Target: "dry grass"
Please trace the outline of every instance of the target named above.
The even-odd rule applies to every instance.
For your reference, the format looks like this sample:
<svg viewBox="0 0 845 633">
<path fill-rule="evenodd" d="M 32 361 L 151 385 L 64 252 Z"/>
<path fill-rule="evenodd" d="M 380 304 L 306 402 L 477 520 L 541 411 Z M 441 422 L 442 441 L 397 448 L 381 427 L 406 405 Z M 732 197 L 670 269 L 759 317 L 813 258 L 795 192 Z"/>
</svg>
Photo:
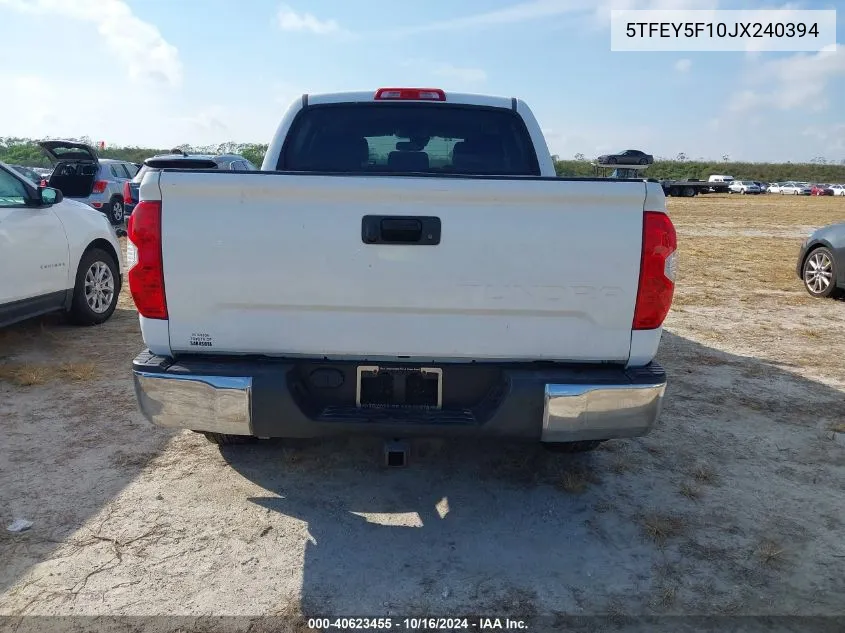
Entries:
<svg viewBox="0 0 845 633">
<path fill-rule="evenodd" d="M 706 484 L 711 484 L 715 483 L 717 479 L 717 475 L 714 469 L 708 463 L 701 462 L 694 465 L 690 473 L 693 478 L 698 482 Z"/>
<path fill-rule="evenodd" d="M 674 307 L 686 314 L 690 309 L 741 306 L 754 308 L 762 303 L 769 307 L 811 305 L 814 300 L 803 289 L 795 273 L 796 259 L 803 237 L 814 228 L 841 220 L 845 205 L 837 200 L 772 195 L 750 198 L 746 197 L 704 196 L 693 199 L 668 199 L 669 212 L 678 231 L 679 265 Z M 808 333 L 806 338 L 816 338 Z"/>
<path fill-rule="evenodd" d="M 763 541 L 757 549 L 757 554 L 762 564 L 768 566 L 774 566 L 782 562 L 783 558 L 784 550 L 776 541 L 767 539 Z"/>
<path fill-rule="evenodd" d="M 655 598 L 652 602 L 653 605 L 665 608 L 671 607 L 675 603 L 677 594 L 677 587 L 673 585 L 664 585 L 659 589 Z"/>
<path fill-rule="evenodd" d="M 589 476 L 583 470 L 568 470 L 563 473 L 557 482 L 557 488 L 571 494 L 579 494 L 584 492 L 587 488 L 590 482 Z"/>
<path fill-rule="evenodd" d="M 34 386 L 43 384 L 49 380 L 48 372 L 44 366 L 25 364 L 8 364 L 0 366 L 0 380 L 8 382 L 20 386 Z"/>
<path fill-rule="evenodd" d="M 97 372 L 96 365 L 92 362 L 80 362 L 78 363 L 64 363 L 58 367 L 58 372 L 59 376 L 73 382 L 87 382 L 97 378 Z"/>
<path fill-rule="evenodd" d="M 724 194 L 710 194 L 691 199 L 677 198 L 669 198 L 667 202 L 674 223 L 682 227 L 711 227 L 731 229 L 767 229 L 779 228 L 792 229 L 805 226 L 820 226 L 841 220 L 844 205 L 841 198 L 764 195 L 757 197 L 741 197 Z"/>
<path fill-rule="evenodd" d="M 92 362 L 64 362 L 66 363 L 52 364 L 9 363 L 0 365 L 0 380 L 24 387 L 42 385 L 54 380 L 62 380 L 75 383 L 90 382 L 98 376 L 96 365 Z"/>
<path fill-rule="evenodd" d="M 816 329 L 803 329 L 799 331 L 799 335 L 803 337 L 813 339 L 815 340 L 823 338 L 823 333 Z"/>
<path fill-rule="evenodd" d="M 685 497 L 692 500 L 697 500 L 701 498 L 702 492 L 700 488 L 688 482 L 681 483 L 679 490 L 680 494 Z"/>
<path fill-rule="evenodd" d="M 686 528 L 686 523 L 682 517 L 676 515 L 660 514 L 650 514 L 642 517 L 642 529 L 648 538 L 658 544 L 662 545 L 669 539 L 677 537 L 682 535 Z"/>
<path fill-rule="evenodd" d="M 633 471 L 636 465 L 632 463 L 630 459 L 624 456 L 618 456 L 613 461 L 610 467 L 613 473 L 621 475 Z"/>
</svg>

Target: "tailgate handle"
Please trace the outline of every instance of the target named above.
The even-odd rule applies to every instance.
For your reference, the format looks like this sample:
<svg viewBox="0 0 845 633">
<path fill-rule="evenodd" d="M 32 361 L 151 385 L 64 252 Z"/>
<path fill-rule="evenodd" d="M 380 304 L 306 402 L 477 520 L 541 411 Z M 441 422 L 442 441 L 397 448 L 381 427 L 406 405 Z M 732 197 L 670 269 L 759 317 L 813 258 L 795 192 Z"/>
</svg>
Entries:
<svg viewBox="0 0 845 633">
<path fill-rule="evenodd" d="M 420 220 L 409 218 L 386 218 L 381 221 L 381 235 L 384 240 L 390 242 L 419 242 L 422 231 L 422 224 Z"/>
<path fill-rule="evenodd" d="M 369 244 L 420 245 L 436 245 L 440 243 L 441 223 L 439 217 L 427 216 L 391 216 L 370 215 L 362 217 L 362 242 Z"/>
</svg>

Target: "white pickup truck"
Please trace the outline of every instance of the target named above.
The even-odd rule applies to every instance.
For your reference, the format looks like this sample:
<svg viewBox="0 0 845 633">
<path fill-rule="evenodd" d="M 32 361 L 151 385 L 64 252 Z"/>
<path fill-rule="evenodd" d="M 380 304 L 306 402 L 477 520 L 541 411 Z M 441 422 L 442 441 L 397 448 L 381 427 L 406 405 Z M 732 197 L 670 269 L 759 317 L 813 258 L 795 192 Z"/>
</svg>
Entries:
<svg viewBox="0 0 845 633">
<path fill-rule="evenodd" d="M 522 100 L 399 88 L 376 91 L 303 96 L 285 113 L 259 172 L 164 170 L 146 175 L 129 226 L 128 279 L 139 313 L 146 349 L 132 363 L 140 410 L 156 425 L 200 431 L 219 444 L 257 437 L 306 437 L 358 433 L 395 437 L 480 435 L 533 440 L 564 450 L 589 450 L 603 440 L 646 434 L 658 418 L 666 381 L 664 370 L 653 361 L 674 290 L 676 238 L 660 184 L 646 180 L 558 179 L 538 122 Z"/>
</svg>

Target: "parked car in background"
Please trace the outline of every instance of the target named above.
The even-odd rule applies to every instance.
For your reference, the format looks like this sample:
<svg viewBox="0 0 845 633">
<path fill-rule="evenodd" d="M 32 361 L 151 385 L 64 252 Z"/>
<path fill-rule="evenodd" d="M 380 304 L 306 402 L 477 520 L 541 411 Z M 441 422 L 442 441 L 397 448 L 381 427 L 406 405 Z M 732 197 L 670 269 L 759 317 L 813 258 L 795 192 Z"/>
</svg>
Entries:
<svg viewBox="0 0 845 633">
<path fill-rule="evenodd" d="M 653 156 L 645 153 L 639 150 L 628 149 L 615 154 L 600 155 L 596 160 L 600 164 L 642 165 L 653 164 Z"/>
<path fill-rule="evenodd" d="M 766 189 L 767 193 L 780 193 L 780 189 L 781 185 L 780 183 L 769 183 Z"/>
<path fill-rule="evenodd" d="M 754 181 L 743 181 L 735 180 L 729 185 L 728 189 L 730 193 L 751 194 L 760 194 L 762 191 L 761 187 Z"/>
<path fill-rule="evenodd" d="M 132 179 L 124 183 L 123 194 L 126 216 L 131 215 L 138 201 L 140 184 L 144 176 L 151 171 L 159 171 L 166 168 L 187 169 L 218 169 L 219 165 L 212 157 L 202 156 L 193 156 L 180 153 L 152 157 L 145 160 L 141 167 Z"/>
<path fill-rule="evenodd" d="M 77 324 L 90 325 L 102 323 L 113 314 L 121 287 L 120 248 L 115 230 L 103 216 L 85 204 L 66 199 L 58 189 L 38 187 L 8 166 L 0 163 L 0 286 L 0 327 L 49 312 L 65 311 Z"/>
<path fill-rule="evenodd" d="M 811 187 L 811 195 L 816 196 L 833 196 L 834 192 L 830 185 L 826 184 L 813 184 Z"/>
<path fill-rule="evenodd" d="M 845 223 L 838 223 L 820 228 L 811 234 L 804 242 L 799 252 L 796 270 L 797 274 L 801 278 L 808 293 L 815 297 L 836 297 L 845 294 Z"/>
<path fill-rule="evenodd" d="M 727 175 L 710 175 L 708 179 L 711 191 L 718 193 L 728 193 L 730 184 L 734 181 L 734 177 Z"/>
<path fill-rule="evenodd" d="M 115 225 L 122 223 L 124 218 L 123 184 L 136 173 L 132 162 L 99 158 L 94 148 L 86 144 L 70 141 L 52 140 L 39 143 L 54 165 L 54 169 L 47 182 L 48 186 L 62 191 L 64 197 L 78 200 L 102 212 Z"/>
<path fill-rule="evenodd" d="M 37 186 L 42 186 L 44 180 L 40 174 L 34 170 L 34 169 L 19 165 L 7 165 L 11 168 Z"/>
<path fill-rule="evenodd" d="M 247 171 L 257 171 L 258 169 L 254 164 L 242 156 L 235 154 L 225 154 L 223 155 L 211 156 L 210 158 L 216 162 L 220 170 Z"/>
<path fill-rule="evenodd" d="M 760 193 L 767 193 L 767 191 L 768 183 L 764 183 L 759 181 L 753 181 L 755 185 L 757 185 L 760 190 Z"/>
<path fill-rule="evenodd" d="M 779 193 L 782 195 L 811 195 L 811 189 L 807 184 L 791 182 L 781 184 Z"/>
<path fill-rule="evenodd" d="M 834 196 L 845 196 L 845 184 L 834 184 L 830 186 Z"/>
</svg>

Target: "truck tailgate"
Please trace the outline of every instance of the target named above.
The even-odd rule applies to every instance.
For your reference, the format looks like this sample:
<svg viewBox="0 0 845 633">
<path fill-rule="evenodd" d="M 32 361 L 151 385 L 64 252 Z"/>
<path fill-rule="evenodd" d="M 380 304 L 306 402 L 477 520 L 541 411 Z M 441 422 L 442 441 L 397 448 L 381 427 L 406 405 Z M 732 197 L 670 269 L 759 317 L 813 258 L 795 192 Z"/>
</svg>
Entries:
<svg viewBox="0 0 845 633">
<path fill-rule="evenodd" d="M 162 202 L 162 250 L 171 348 L 174 353 L 243 353 L 319 357 L 512 360 L 621 361 L 628 360 L 640 262 L 645 183 L 518 178 L 464 178 L 332 176 L 314 174 L 163 172 L 158 176 Z M 440 219 L 440 244 L 369 244 L 362 237 L 363 216 L 432 216 Z"/>
</svg>

